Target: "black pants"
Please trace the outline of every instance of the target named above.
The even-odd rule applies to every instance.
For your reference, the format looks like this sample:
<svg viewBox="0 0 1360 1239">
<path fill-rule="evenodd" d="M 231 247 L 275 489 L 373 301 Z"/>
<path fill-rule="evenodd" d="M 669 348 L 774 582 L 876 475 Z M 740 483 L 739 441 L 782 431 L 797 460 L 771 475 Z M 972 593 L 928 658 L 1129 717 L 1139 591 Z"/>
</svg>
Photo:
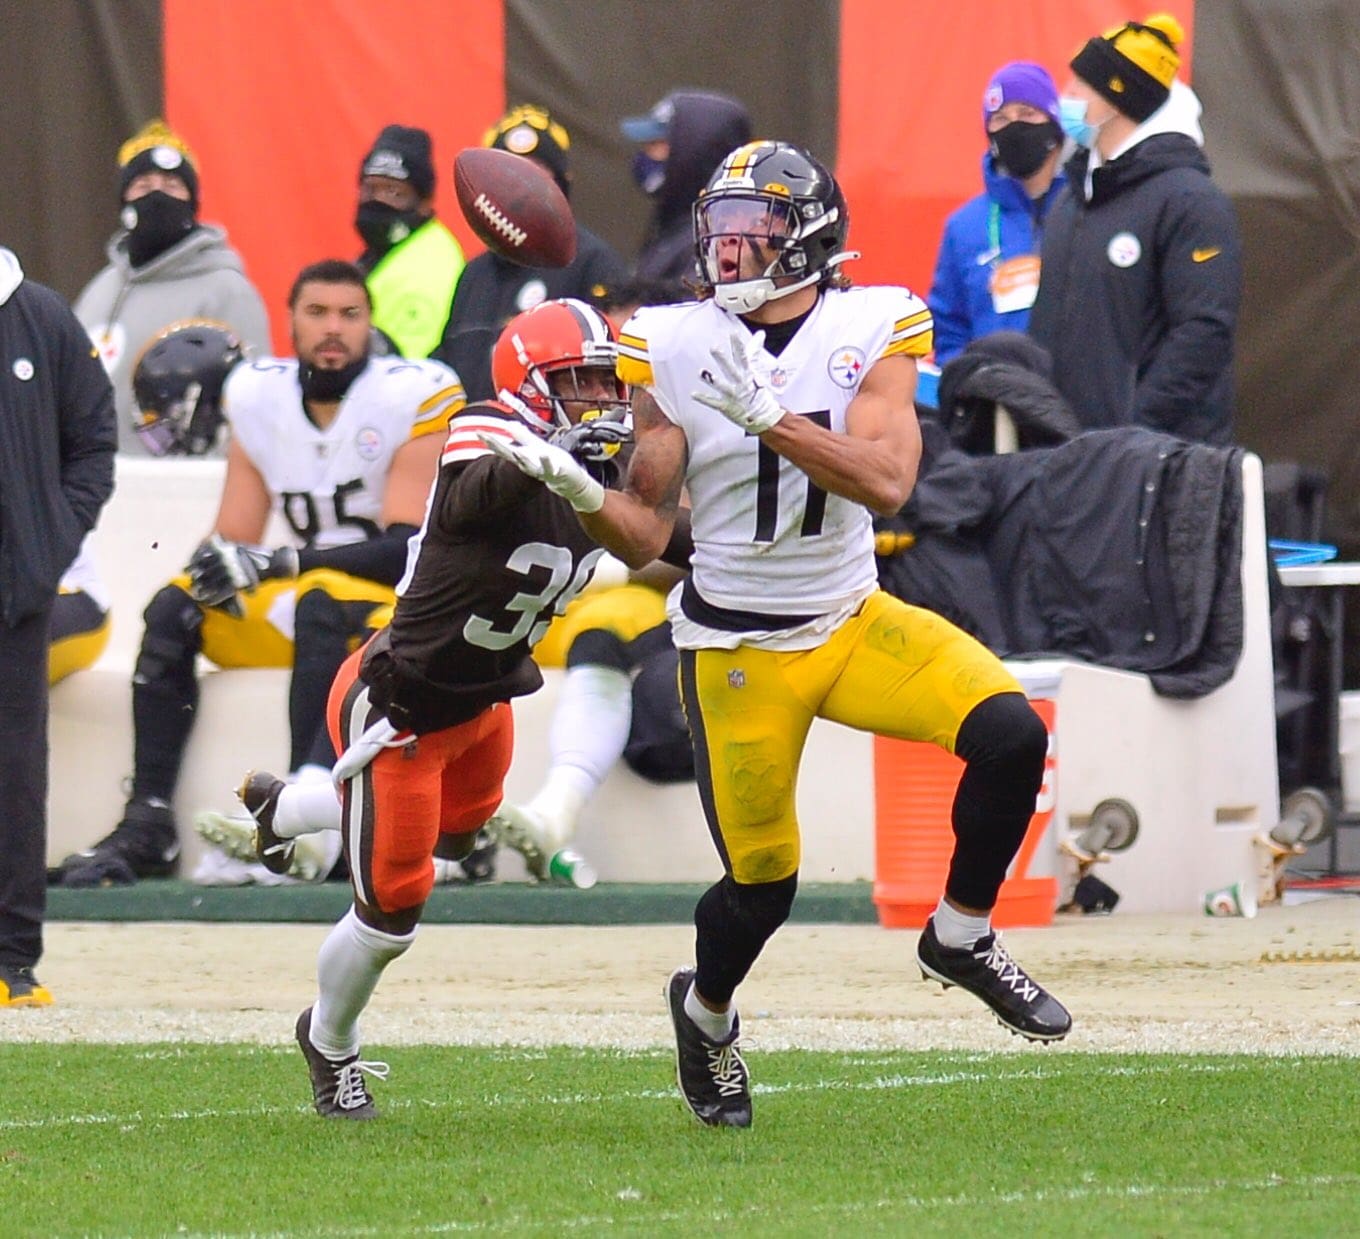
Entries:
<svg viewBox="0 0 1360 1239">
<path fill-rule="evenodd" d="M 42 931 L 46 891 L 45 867 L 48 783 L 48 683 L 49 611 L 45 609 L 11 627 L 0 625 L 0 963 L 29 967 L 37 963 L 42 952 Z"/>
</svg>

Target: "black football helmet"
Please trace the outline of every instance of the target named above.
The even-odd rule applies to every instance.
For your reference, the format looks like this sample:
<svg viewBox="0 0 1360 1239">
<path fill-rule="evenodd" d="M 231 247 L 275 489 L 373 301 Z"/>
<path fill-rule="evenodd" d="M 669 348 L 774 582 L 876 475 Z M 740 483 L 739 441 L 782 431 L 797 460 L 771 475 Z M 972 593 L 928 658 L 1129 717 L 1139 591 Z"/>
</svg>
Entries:
<svg viewBox="0 0 1360 1239">
<path fill-rule="evenodd" d="M 693 208 L 698 264 L 717 304 L 733 313 L 749 313 L 767 302 L 828 278 L 838 264 L 859 255 L 844 249 L 850 221 L 845 200 L 832 174 L 808 152 L 785 142 L 755 141 L 734 150 L 724 159 L 701 192 Z M 743 249 L 758 256 L 760 274 L 752 276 L 741 262 Z"/>
<path fill-rule="evenodd" d="M 144 348 L 133 371 L 134 426 L 147 450 L 154 455 L 199 456 L 210 450 L 217 443 L 224 420 L 221 404 L 222 389 L 228 373 L 246 354 L 237 336 L 223 324 L 209 320 L 187 320 L 167 327 Z"/>
</svg>

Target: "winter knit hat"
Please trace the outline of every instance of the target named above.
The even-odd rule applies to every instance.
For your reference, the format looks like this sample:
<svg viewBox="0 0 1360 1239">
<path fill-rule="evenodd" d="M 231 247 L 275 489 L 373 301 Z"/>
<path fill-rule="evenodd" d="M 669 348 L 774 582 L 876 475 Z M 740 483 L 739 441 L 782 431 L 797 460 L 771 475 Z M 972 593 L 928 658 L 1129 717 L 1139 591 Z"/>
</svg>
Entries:
<svg viewBox="0 0 1360 1239">
<path fill-rule="evenodd" d="M 137 176 L 157 171 L 177 176 L 183 181 L 189 192 L 191 205 L 197 210 L 199 194 L 198 175 L 193 154 L 185 141 L 167 126 L 163 120 L 158 118 L 151 121 L 123 144 L 118 151 L 117 161 L 119 169 L 119 198 L 122 202 L 129 185 Z"/>
<path fill-rule="evenodd" d="M 533 158 L 547 168 L 565 195 L 569 192 L 571 177 L 569 152 L 570 140 L 567 130 L 543 107 L 526 104 L 512 108 L 485 133 L 482 141 L 485 146 Z"/>
<path fill-rule="evenodd" d="M 1183 27 L 1172 15 L 1157 12 L 1142 23 L 1129 22 L 1087 42 L 1070 63 L 1072 71 L 1124 115 L 1139 123 L 1147 119 L 1166 102 L 1180 63 L 1178 49 L 1185 36 Z"/>
<path fill-rule="evenodd" d="M 435 177 L 431 135 L 424 129 L 391 124 L 383 129 L 361 164 L 360 177 L 377 176 L 408 182 L 422 199 L 430 197 L 434 191 Z"/>
<path fill-rule="evenodd" d="M 1034 62 L 1016 61 L 1004 65 L 994 73 L 984 92 L 983 103 L 984 131 L 993 115 L 1008 103 L 1024 103 L 1043 111 L 1055 124 L 1059 124 L 1058 92 L 1054 80 L 1047 70 Z"/>
</svg>

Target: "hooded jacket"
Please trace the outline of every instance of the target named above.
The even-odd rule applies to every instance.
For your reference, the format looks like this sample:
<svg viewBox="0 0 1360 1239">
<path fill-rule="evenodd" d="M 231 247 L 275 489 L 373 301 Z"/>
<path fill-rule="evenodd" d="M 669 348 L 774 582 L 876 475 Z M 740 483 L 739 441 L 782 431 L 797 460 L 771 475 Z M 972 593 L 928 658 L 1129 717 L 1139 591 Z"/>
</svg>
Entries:
<svg viewBox="0 0 1360 1239">
<path fill-rule="evenodd" d="M 1044 221 L 1066 181 L 1060 172 L 1042 198 L 1031 199 L 1020 181 L 1000 171 L 990 151 L 982 157 L 985 192 L 963 204 L 947 218 L 928 299 L 934 322 L 935 361 L 942 367 L 972 340 L 998 330 L 1024 331 L 1030 312 L 1028 308 L 997 312 L 992 300 L 991 279 L 996 265 L 1013 258 L 1039 253 Z M 993 211 L 997 244 L 993 246 Z"/>
<path fill-rule="evenodd" d="M 25 279 L 16 256 L 0 248 L 0 623 L 10 626 L 50 605 L 62 573 L 66 572 L 113 489 L 113 461 L 116 443 L 112 389 L 96 350 L 67 304 L 53 290 Z"/>
<path fill-rule="evenodd" d="M 752 138 L 751 120 L 744 106 L 724 96 L 697 91 L 673 93 L 674 111 L 670 122 L 669 147 L 664 179 L 654 198 L 653 214 L 634 271 L 639 279 L 676 280 L 697 276 L 692 210 L 695 199 L 726 155 Z"/>
<path fill-rule="evenodd" d="M 119 452 L 140 456 L 148 455 L 134 430 L 134 407 L 131 385 L 136 362 L 150 340 L 173 323 L 201 317 L 225 324 L 256 354 L 267 355 L 270 350 L 268 319 L 262 298 L 245 275 L 239 255 L 228 245 L 226 232 L 218 226 L 202 225 L 151 261 L 134 269 L 127 254 L 125 231 L 115 235 L 106 247 L 110 263 L 91 280 L 77 298 L 75 312 L 99 350 L 114 386 Z"/>
<path fill-rule="evenodd" d="M 1066 166 L 1068 185 L 1048 217 L 1042 248 L 1042 279 L 1028 330 L 1053 356 L 1055 382 L 1083 425 L 1093 429 L 1135 424 L 1196 441 L 1225 444 L 1232 440 L 1232 357 L 1242 278 L 1241 246 L 1232 205 L 1210 178 L 1210 168 L 1199 146 L 1198 103 L 1190 89 L 1177 83 L 1166 103 L 1133 133 L 1123 149 L 1107 162 L 1083 149 Z"/>
</svg>

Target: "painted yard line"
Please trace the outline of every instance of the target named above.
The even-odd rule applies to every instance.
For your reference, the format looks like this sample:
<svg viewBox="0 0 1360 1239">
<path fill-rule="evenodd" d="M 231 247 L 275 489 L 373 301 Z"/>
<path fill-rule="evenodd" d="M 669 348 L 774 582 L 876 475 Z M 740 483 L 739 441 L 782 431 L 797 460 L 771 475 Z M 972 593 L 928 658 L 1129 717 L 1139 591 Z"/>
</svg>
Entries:
<svg viewBox="0 0 1360 1239">
<path fill-rule="evenodd" d="M 887 1212 L 927 1212 L 1057 1203 L 1067 1204 L 1103 1200 L 1158 1200 L 1202 1198 L 1224 1194 L 1360 1186 L 1360 1174 L 1293 1176 L 1274 1175 L 1252 1180 L 1210 1180 L 1193 1183 L 1167 1184 L 1136 1182 L 1063 1188 L 1040 1187 L 1022 1191 L 934 1196 L 909 1195 L 864 1201 L 832 1201 L 796 1208 L 782 1220 L 791 1224 L 806 1218 Z M 626 1208 L 615 1214 L 580 1215 L 576 1217 L 535 1218 L 519 1215 L 493 1221 L 446 1221 L 395 1229 L 391 1224 L 347 1228 L 331 1226 L 311 1230 L 260 1232 L 165 1232 L 177 1239 L 312 1239 L 315 1235 L 335 1239 L 368 1239 L 372 1236 L 427 1236 L 449 1234 L 488 1234 L 592 1230 L 621 1225 L 653 1226 L 676 1221 L 703 1225 L 737 1223 L 767 1217 L 768 1207 L 763 1201 L 744 1209 L 703 1212 L 696 1209 L 658 1213 Z"/>
<path fill-rule="evenodd" d="M 1055 1080 L 1087 1071 L 1078 1063 L 1063 1058 L 1050 1065 L 997 1072 L 973 1071 L 882 1076 L 866 1081 L 819 1080 L 778 1084 L 753 1084 L 752 1093 L 759 1096 L 835 1091 L 872 1092 L 907 1088 L 944 1087 L 968 1083 Z M 0 1130 L 6 1131 L 88 1126 L 132 1127 L 140 1124 L 264 1117 L 308 1113 L 312 1107 L 303 1104 L 235 1109 L 205 1109 L 146 1114 L 139 1111 L 123 1114 L 84 1114 L 25 1119 L 0 1119 Z M 671 1088 L 614 1093 L 507 1096 L 499 1094 L 464 1099 L 414 1100 L 378 1095 L 379 1110 L 476 1108 L 479 1112 L 489 1107 L 574 1106 L 585 1104 L 613 1104 L 636 1100 L 674 1100 L 678 1094 Z M 1254 1068 L 1253 1062 L 1201 1063 L 1171 1062 L 1160 1064 L 1103 1068 L 1103 1075 L 1146 1076 L 1162 1074 L 1221 1074 Z"/>
</svg>

